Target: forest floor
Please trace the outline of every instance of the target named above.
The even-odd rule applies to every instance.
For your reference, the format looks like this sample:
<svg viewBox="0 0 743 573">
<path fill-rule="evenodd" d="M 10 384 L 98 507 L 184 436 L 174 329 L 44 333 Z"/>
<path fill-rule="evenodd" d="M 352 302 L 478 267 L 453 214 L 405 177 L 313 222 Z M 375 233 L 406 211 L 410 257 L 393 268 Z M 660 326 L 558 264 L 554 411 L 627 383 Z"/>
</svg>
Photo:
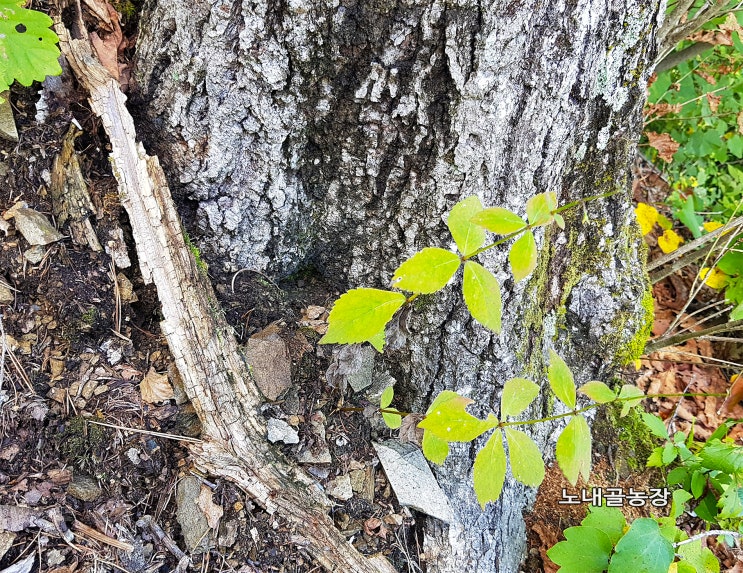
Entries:
<svg viewBox="0 0 743 573">
<path fill-rule="evenodd" d="M 168 350 L 159 330 L 160 311 L 154 288 L 143 283 L 107 157 L 107 143 L 82 94 L 67 86 L 62 99 L 48 99 L 45 121 L 36 121 L 38 93 L 24 88 L 11 94 L 20 142 L 0 142 L 0 296 L 3 353 L 0 381 L 0 571 L 35 553 L 40 572 L 111 571 L 175 571 L 182 550 L 192 557 L 192 571 L 313 571 L 317 570 L 283 521 L 257 507 L 230 483 L 200 475 L 190 466 L 185 444 L 175 436 L 198 438 L 200 427 L 193 409 L 182 395 Z M 320 278 L 308 271 L 276 285 L 260 274 L 247 272 L 235 277 L 214 277 L 220 302 L 240 343 L 278 335 L 286 346 L 292 384 L 264 408 L 265 418 L 281 420 L 299 442 L 280 446 L 289 459 L 299 459 L 334 498 L 333 516 L 336 524 L 361 552 L 386 554 L 402 571 L 419 571 L 419 515 L 398 505 L 371 446 L 372 438 L 393 438 L 393 433 L 358 411 L 368 405 L 363 399 L 326 383 L 329 353 L 317 345 L 328 307 L 339 293 L 329 291 Z M 55 206 L 51 191 L 55 164 L 73 117 L 83 129 L 73 147 L 93 203 L 91 220 L 102 245 L 122 251 L 116 234 L 123 230 L 132 264 L 113 266 L 112 257 L 66 238 L 33 249 L 19 230 L 17 208 L 28 208 L 54 222 Z M 628 369 L 624 377 L 653 392 L 726 392 L 731 372 L 711 363 L 717 358 L 739 360 L 734 348 L 691 341 L 643 360 L 639 370 Z M 554 465 L 549 469 L 532 515 L 528 516 L 530 548 L 524 572 L 557 571 L 544 554 L 567 527 L 580 523 L 588 503 L 565 504 L 564 492 L 575 493 Z M 643 471 L 642 454 L 631 426 L 616 431 L 608 424 L 597 424 L 595 477 L 583 489 L 616 487 L 646 491 L 659 483 L 658 473 Z M 694 432 L 703 440 L 722 420 L 717 414 L 722 399 L 692 399 L 682 402 L 665 400 L 650 406 L 665 418 L 674 417 L 682 431 L 695 419 Z M 654 334 L 658 335 L 681 308 L 694 275 L 680 273 L 655 285 L 656 317 Z M 734 553 L 717 547 L 725 571 L 742 571 Z M 661 193 L 656 182 L 637 184 L 637 194 Z M 197 507 L 185 501 L 186 484 L 200 493 Z M 652 507 L 627 508 L 632 517 L 651 514 Z M 727 416 L 743 419 L 743 408 L 737 406 Z"/>
</svg>

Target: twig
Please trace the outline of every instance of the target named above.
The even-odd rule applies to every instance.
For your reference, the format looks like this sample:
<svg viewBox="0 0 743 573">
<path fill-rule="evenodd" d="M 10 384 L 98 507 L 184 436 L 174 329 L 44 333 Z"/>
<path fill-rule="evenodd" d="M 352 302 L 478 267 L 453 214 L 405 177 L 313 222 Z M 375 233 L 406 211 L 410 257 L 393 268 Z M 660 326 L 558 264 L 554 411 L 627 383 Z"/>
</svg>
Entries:
<svg viewBox="0 0 743 573">
<path fill-rule="evenodd" d="M 234 295 L 234 291 L 235 293 L 234 286 L 236 277 L 241 273 L 245 271 L 252 272 L 260 275 L 264 278 L 280 292 L 283 290 L 273 281 L 266 275 L 262 272 L 252 269 L 248 268 L 244 268 L 239 270 L 233 275 L 231 283 L 231 290 Z"/>
<path fill-rule="evenodd" d="M 89 420 L 88 423 L 119 430 L 150 435 L 163 438 L 196 443 L 202 443 L 202 440 L 195 438 L 172 434 L 157 432 L 110 424 Z"/>
<path fill-rule="evenodd" d="M 731 536 L 739 540 L 743 535 L 743 534 L 737 532 L 725 530 L 711 530 L 704 532 L 700 533 L 681 541 L 674 543 L 674 547 L 678 547 L 687 544 L 703 539 L 707 537 L 723 535 Z"/>
<path fill-rule="evenodd" d="M 645 354 L 649 354 L 663 348 L 681 343 L 691 339 L 697 338 L 701 336 L 712 335 L 721 332 L 730 332 L 743 330 L 743 319 L 714 326 L 694 332 L 688 332 L 660 339 L 652 342 L 645 347 Z"/>
<path fill-rule="evenodd" d="M 110 545 L 126 552 L 130 552 L 134 550 L 134 546 L 128 543 L 120 541 L 102 533 L 95 529 L 79 521 L 75 521 L 73 524 L 73 529 L 84 535 L 103 543 Z"/>
</svg>

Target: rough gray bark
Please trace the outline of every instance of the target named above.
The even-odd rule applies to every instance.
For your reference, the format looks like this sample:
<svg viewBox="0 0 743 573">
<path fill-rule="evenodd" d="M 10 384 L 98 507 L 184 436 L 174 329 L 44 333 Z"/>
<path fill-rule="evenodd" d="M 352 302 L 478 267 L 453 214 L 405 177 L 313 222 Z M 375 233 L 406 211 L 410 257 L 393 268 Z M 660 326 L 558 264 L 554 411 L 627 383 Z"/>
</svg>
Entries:
<svg viewBox="0 0 743 573">
<path fill-rule="evenodd" d="M 226 270 L 247 267 L 280 275 L 309 262 L 346 286 L 385 286 L 397 264 L 424 245 L 448 246 L 450 242 L 442 217 L 458 199 L 476 193 L 487 203 L 523 212 L 527 198 L 542 191 L 556 191 L 561 204 L 601 193 L 617 193 L 569 214 L 565 231 L 551 231 L 539 238 L 544 247 L 537 270 L 529 280 L 514 285 L 503 250 L 479 258 L 503 284 L 504 324 L 502 335 L 492 336 L 470 320 L 453 286 L 413 316 L 410 336 L 377 360 L 376 369 L 388 371 L 401 387 L 416 395 L 409 406 L 420 411 L 441 388 L 455 389 L 475 399 L 483 411 L 497 411 L 499 390 L 509 377 L 527 375 L 544 384 L 546 351 L 555 347 L 575 370 L 579 382 L 610 377 L 645 319 L 641 302 L 647 285 L 629 203 L 629 162 L 634 153 L 649 66 L 653 63 L 659 11 L 655 0 L 477 2 L 473 0 L 198 1 L 152 0 L 142 25 L 136 70 L 139 97 L 155 134 L 149 143 L 166 165 L 176 195 L 188 206 L 192 231 L 213 267 L 218 262 Z M 430 520 L 424 548 L 429 571 L 515 572 L 523 555 L 525 533 L 522 513 L 534 494 L 508 480 L 502 499 L 482 513 L 474 498 L 470 477 L 474 448 L 458 447 L 436 475 L 458 511 L 458 522 L 448 527 Z M 533 436 L 551 452 L 554 427 L 537 427 Z M 548 408 L 546 396 L 529 414 L 536 417 Z"/>
</svg>

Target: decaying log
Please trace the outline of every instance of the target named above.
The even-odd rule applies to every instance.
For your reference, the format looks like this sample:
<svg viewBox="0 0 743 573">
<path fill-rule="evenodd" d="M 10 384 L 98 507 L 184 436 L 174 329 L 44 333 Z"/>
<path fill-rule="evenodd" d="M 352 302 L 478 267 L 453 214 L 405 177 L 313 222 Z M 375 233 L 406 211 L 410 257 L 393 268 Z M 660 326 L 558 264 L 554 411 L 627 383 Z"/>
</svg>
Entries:
<svg viewBox="0 0 743 573">
<path fill-rule="evenodd" d="M 203 425 L 203 443 L 189 445 L 196 465 L 204 471 L 231 479 L 269 512 L 276 512 L 297 528 L 294 537 L 317 562 L 328 570 L 376 573 L 395 570 L 383 556 L 368 558 L 357 552 L 335 527 L 327 512 L 330 503 L 316 482 L 273 450 L 265 439 L 265 428 L 257 409 L 262 399 L 207 279 L 199 270 L 185 243 L 183 230 L 157 157 L 148 156 L 136 137 L 133 121 L 125 106 L 125 98 L 118 85 L 93 54 L 87 38 L 74 39 L 59 20 L 55 26 L 62 49 L 78 79 L 89 91 L 91 108 L 101 119 L 111 143 L 111 163 L 118 182 L 121 201 L 129 216 L 144 280 L 156 285 L 164 319 L 161 325 L 186 391 Z"/>
</svg>

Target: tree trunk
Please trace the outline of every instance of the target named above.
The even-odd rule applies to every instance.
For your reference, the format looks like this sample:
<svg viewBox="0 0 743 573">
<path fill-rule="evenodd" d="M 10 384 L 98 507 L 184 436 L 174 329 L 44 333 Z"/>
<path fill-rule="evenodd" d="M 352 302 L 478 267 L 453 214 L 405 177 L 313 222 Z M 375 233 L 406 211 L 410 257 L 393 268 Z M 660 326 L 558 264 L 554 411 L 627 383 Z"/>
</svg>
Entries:
<svg viewBox="0 0 743 573">
<path fill-rule="evenodd" d="M 556 191 L 561 205 L 596 194 L 613 194 L 566 213 L 566 228 L 538 235 L 542 249 L 537 270 L 525 282 L 513 283 L 504 249 L 479 256 L 502 283 L 504 309 L 503 334 L 494 336 L 471 320 L 454 285 L 435 296 L 411 318 L 410 335 L 377 359 L 375 369 L 389 373 L 410 395 L 410 408 L 420 411 L 444 387 L 469 395 L 482 410 L 497 412 L 500 388 L 509 377 L 528 376 L 543 385 L 547 352 L 554 347 L 573 368 L 578 382 L 610 378 L 620 364 L 641 351 L 646 320 L 647 281 L 630 202 L 629 165 L 635 152 L 649 67 L 654 60 L 659 8 L 656 1 L 569 2 L 444 0 L 206 1 L 152 0 L 142 23 L 135 70 L 143 123 L 152 131 L 147 144 L 163 161 L 186 222 L 208 261 L 226 271 L 246 267 L 280 276 L 309 263 L 342 286 L 387 286 L 395 266 L 424 245 L 448 247 L 451 241 L 442 218 L 455 202 L 468 195 L 523 213 L 526 200 L 538 192 Z M 426 530 L 425 555 L 429 571 L 516 572 L 526 543 L 522 512 L 534 493 L 509 479 L 501 499 L 481 512 L 470 483 L 474 448 L 453 447 L 451 457 L 435 473 L 455 508 L 457 520 L 448 526 L 431 519 Z M 546 451 L 552 451 L 554 427 L 540 425 L 529 430 Z M 537 418 L 549 409 L 547 391 L 528 414 Z"/>
</svg>

